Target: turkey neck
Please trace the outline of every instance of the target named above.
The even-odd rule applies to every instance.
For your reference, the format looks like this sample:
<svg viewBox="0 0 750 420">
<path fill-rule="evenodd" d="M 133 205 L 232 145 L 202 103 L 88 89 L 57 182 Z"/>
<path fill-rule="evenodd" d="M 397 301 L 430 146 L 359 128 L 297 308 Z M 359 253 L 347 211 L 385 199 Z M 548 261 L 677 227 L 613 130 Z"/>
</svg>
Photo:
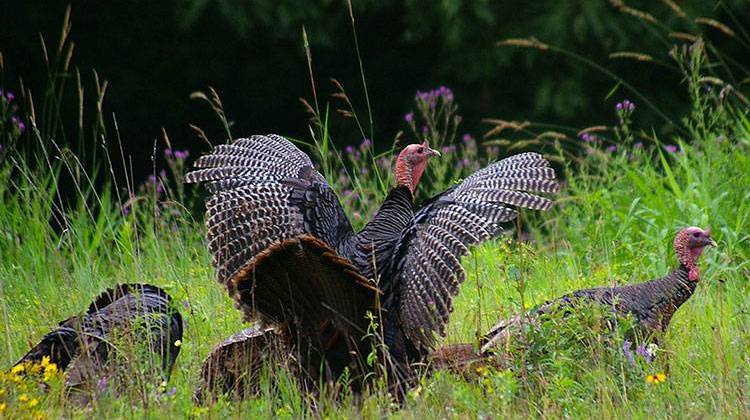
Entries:
<svg viewBox="0 0 750 420">
<path fill-rule="evenodd" d="M 413 203 L 412 194 L 407 186 L 398 186 L 390 192 L 377 212 L 362 230 L 345 242 L 340 253 L 347 256 L 357 267 L 365 277 L 374 279 L 385 270 L 390 259 L 396 242 L 413 217 Z"/>
<path fill-rule="evenodd" d="M 395 174 L 396 181 L 398 186 L 402 186 L 408 188 L 411 194 L 413 195 L 424 172 L 426 165 L 426 160 L 415 164 L 410 162 L 407 157 L 399 156 L 396 163 Z"/>
<path fill-rule="evenodd" d="M 658 329 L 665 331 L 673 315 L 679 307 L 691 297 L 695 290 L 698 282 L 689 279 L 689 274 L 692 269 L 684 264 L 680 264 L 680 266 L 665 277 L 636 285 L 624 286 L 621 290 L 623 309 L 629 312 L 633 312 L 641 322 L 653 329 Z"/>
</svg>

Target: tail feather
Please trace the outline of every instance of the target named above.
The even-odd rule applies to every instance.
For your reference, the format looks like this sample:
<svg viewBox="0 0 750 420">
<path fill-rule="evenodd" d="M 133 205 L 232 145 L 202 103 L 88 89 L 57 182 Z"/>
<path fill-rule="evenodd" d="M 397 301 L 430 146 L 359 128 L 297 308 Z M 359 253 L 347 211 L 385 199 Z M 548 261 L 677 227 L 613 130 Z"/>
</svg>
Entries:
<svg viewBox="0 0 750 420">
<path fill-rule="evenodd" d="M 77 356 L 80 350 L 80 341 L 78 337 L 78 333 L 72 327 L 60 327 L 44 336 L 41 341 L 37 344 L 13 366 L 29 362 L 41 362 L 44 357 L 49 358 L 49 361 L 56 364 L 61 370 L 65 370 L 68 366 L 73 358 Z"/>
</svg>

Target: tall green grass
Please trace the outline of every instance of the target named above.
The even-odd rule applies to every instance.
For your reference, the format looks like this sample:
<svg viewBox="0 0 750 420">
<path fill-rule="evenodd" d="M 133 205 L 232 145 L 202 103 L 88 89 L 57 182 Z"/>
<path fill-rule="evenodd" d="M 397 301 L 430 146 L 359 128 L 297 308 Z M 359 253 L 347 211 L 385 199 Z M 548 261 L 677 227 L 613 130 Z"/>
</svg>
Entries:
<svg viewBox="0 0 750 420">
<path fill-rule="evenodd" d="M 196 406 L 192 398 L 202 361 L 214 345 L 246 326 L 221 286 L 215 282 L 203 236 L 202 213 L 191 214 L 195 193 L 178 187 L 181 167 L 167 180 L 166 194 L 147 188 L 139 192 L 133 179 L 118 180 L 108 175 L 114 166 L 128 167 L 126 158 L 109 158 L 95 171 L 86 172 L 71 152 L 56 147 L 51 139 L 61 123 L 52 104 L 65 100 L 61 86 L 67 79 L 54 77 L 49 94 L 51 116 L 29 117 L 30 130 L 24 139 L 39 143 L 0 153 L 0 349 L 0 368 L 8 367 L 57 322 L 79 312 L 101 291 L 119 282 L 149 282 L 165 288 L 179 304 L 186 323 L 180 356 L 167 389 L 175 387 L 174 396 L 154 387 L 145 402 L 129 393 L 119 397 L 106 393 L 85 409 L 68 402 L 64 392 L 47 393 L 2 381 L 0 400 L 6 416 L 89 417 L 297 417 L 378 418 L 388 414 L 400 417 L 624 417 L 747 417 L 750 413 L 748 398 L 750 329 L 750 243 L 750 121 L 742 108 L 716 101 L 716 95 L 694 88 L 702 76 L 687 77 L 695 111 L 684 120 L 685 137 L 661 139 L 648 135 L 657 147 L 636 148 L 626 138 L 617 154 L 582 146 L 574 156 L 568 146 L 557 146 L 551 157 L 560 163 L 565 185 L 555 207 L 546 214 L 524 213 L 521 218 L 527 235 L 520 242 L 515 234 L 482 245 L 463 261 L 469 277 L 462 287 L 444 343 L 471 342 L 499 319 L 580 287 L 641 282 L 666 274 L 676 263 L 670 244 L 677 230 L 688 225 L 710 226 L 719 248 L 707 250 L 701 262 L 702 278 L 695 294 L 677 313 L 653 363 L 630 368 L 610 341 L 602 340 L 586 346 L 564 345 L 561 333 L 583 334 L 574 330 L 550 331 L 544 352 L 521 354 L 516 370 L 486 370 L 469 379 L 445 372 L 422 378 L 401 407 L 394 404 L 381 386 L 359 398 L 346 394 L 303 395 L 290 374 L 269 368 L 264 371 L 260 397 L 241 402 L 223 400 L 205 407 Z M 318 123 L 308 151 L 321 157 L 323 171 L 336 188 L 341 188 L 340 169 L 349 170 L 347 185 L 359 196 L 342 200 L 350 216 L 360 226 L 391 183 L 391 175 L 376 162 L 383 157 L 364 149 L 365 158 L 354 162 L 332 146 L 326 116 L 318 112 Z M 455 159 L 469 152 L 460 148 L 458 154 L 428 169 L 426 188 L 437 192 L 465 174 L 468 168 L 455 169 Z M 95 111 L 92 130 L 79 129 L 81 139 L 92 146 L 119 139 L 99 107 Z M 65 204 L 57 192 L 63 179 L 73 183 L 77 199 Z M 665 372 L 667 381 L 658 385 L 646 383 L 645 374 Z M 209 100 L 219 112 L 229 137 L 229 129 L 217 94 L 212 93 Z M 18 399 L 25 393 L 41 398 L 35 407 L 28 407 Z M 666 153 L 661 143 L 679 144 L 680 153 Z M 703 66 L 698 63 L 686 68 L 687 75 Z M 25 95 L 26 107 L 33 109 L 32 95 Z M 105 183 L 90 181 L 96 176 L 107 179 Z M 105 89 L 98 89 L 99 103 Z"/>
</svg>

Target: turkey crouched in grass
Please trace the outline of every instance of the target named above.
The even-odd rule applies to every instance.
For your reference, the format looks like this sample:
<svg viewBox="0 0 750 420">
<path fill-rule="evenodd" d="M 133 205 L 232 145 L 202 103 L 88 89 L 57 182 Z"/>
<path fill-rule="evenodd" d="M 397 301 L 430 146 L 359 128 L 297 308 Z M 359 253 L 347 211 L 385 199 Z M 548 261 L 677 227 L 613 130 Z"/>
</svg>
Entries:
<svg viewBox="0 0 750 420">
<path fill-rule="evenodd" d="M 278 374 L 279 369 L 292 368 L 293 359 L 289 353 L 289 346 L 282 332 L 275 328 L 256 325 L 231 336 L 215 348 L 204 361 L 201 371 L 201 379 L 195 395 L 196 402 L 214 401 L 220 394 L 240 399 L 251 396 L 255 396 L 260 392 L 261 376 L 264 366 L 268 367 L 271 374 Z"/>
<path fill-rule="evenodd" d="M 86 402 L 96 392 L 118 391 L 131 384 L 151 383 L 155 387 L 168 379 L 180 350 L 177 341 L 182 339 L 183 328 L 181 314 L 173 307 L 171 299 L 163 289 L 147 284 L 122 284 L 106 291 L 96 298 L 82 315 L 72 317 L 60 323 L 57 329 L 49 333 L 16 364 L 38 363 L 44 360 L 56 364 L 60 370 L 66 371 L 65 385 L 76 390 L 76 399 L 80 402 Z"/>
<path fill-rule="evenodd" d="M 211 193 L 206 205 L 207 242 L 218 277 L 248 319 L 284 326 L 298 364 L 313 384 L 335 380 L 347 369 L 351 379 L 363 378 L 374 368 L 365 361 L 372 348 L 389 349 L 377 359 L 387 367 L 392 385 L 406 383 L 412 379 L 411 364 L 423 361 L 434 347 L 438 335 L 443 335 L 452 309 L 452 301 L 466 276 L 459 259 L 468 253 L 469 247 L 501 234 L 503 224 L 515 219 L 520 209 L 547 210 L 552 201 L 536 193 L 555 193 L 559 188 L 554 171 L 539 153 L 523 153 L 495 162 L 414 209 L 413 196 L 429 159 L 440 154 L 425 143 L 408 145 L 399 154 L 395 164 L 396 187 L 392 189 L 371 221 L 360 232 L 354 232 L 334 191 L 315 168 L 309 157 L 287 140 L 274 134 L 241 139 L 217 147 L 194 163 L 198 169 L 186 175 L 187 182 L 203 182 Z M 370 341 L 368 331 L 377 323 L 386 347 Z"/>
</svg>

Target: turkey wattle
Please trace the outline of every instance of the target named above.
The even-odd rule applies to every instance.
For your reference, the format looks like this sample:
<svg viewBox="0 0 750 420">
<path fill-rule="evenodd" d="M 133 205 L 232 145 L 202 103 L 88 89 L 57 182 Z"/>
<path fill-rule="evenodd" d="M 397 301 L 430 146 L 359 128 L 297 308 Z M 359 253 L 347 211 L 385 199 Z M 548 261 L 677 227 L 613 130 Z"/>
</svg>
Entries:
<svg viewBox="0 0 750 420">
<path fill-rule="evenodd" d="M 524 153 L 495 162 L 433 198 L 415 212 L 412 198 L 429 158 L 438 154 L 425 143 L 408 145 L 398 156 L 395 167 L 396 186 L 388 195 L 375 217 L 360 231 L 355 233 L 332 189 L 307 156 L 282 136 L 270 135 L 242 139 L 218 147 L 195 162 L 198 169 L 186 175 L 187 182 L 204 182 L 212 194 L 207 203 L 207 238 L 219 282 L 225 285 L 247 319 L 260 318 L 284 327 L 301 367 L 312 378 L 336 379 L 347 367 L 354 378 L 370 370 L 364 359 L 374 344 L 364 339 L 371 322 L 366 315 L 370 310 L 382 326 L 384 341 L 388 349 L 386 362 L 393 370 L 392 380 L 406 379 L 410 363 L 423 360 L 435 344 L 436 334 L 443 334 L 452 309 L 452 300 L 466 276 L 459 259 L 468 253 L 468 247 L 501 234 L 501 224 L 514 220 L 518 208 L 546 210 L 552 200 L 531 193 L 552 193 L 559 190 L 552 167 L 539 153 Z"/>
</svg>

